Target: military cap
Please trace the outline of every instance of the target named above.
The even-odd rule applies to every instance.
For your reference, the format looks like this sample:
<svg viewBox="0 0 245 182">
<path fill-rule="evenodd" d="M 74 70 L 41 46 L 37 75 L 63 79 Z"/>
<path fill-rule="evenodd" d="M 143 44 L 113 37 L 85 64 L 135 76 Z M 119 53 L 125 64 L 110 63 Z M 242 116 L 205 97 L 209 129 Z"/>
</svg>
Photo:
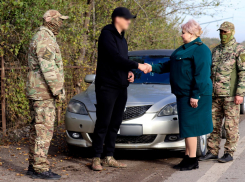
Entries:
<svg viewBox="0 0 245 182">
<path fill-rule="evenodd" d="M 230 31 L 235 30 L 235 27 L 233 23 L 226 21 L 225 22 L 221 24 L 219 29 L 217 30 Z"/>
<path fill-rule="evenodd" d="M 57 10 L 48 10 L 43 16 L 43 17 L 47 22 L 48 20 L 46 19 L 56 18 L 67 19 L 70 17 L 68 16 L 64 16 L 60 14 Z"/>
</svg>

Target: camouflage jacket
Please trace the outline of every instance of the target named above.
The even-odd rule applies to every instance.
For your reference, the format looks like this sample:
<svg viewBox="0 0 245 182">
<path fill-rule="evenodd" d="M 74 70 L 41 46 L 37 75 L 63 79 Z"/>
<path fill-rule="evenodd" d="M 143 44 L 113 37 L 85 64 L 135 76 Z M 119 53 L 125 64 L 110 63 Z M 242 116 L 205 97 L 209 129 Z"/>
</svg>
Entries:
<svg viewBox="0 0 245 182">
<path fill-rule="evenodd" d="M 213 95 L 218 96 L 244 96 L 245 94 L 245 47 L 237 43 L 236 42 L 235 38 L 228 43 L 229 44 L 223 45 L 221 44 L 214 48 L 212 54 L 212 61 L 213 59 L 212 68 L 213 91 Z"/>
<path fill-rule="evenodd" d="M 28 98 L 34 100 L 44 100 L 54 98 L 54 96 L 64 93 L 64 89 L 63 88 L 64 84 L 64 80 L 63 65 L 61 54 L 59 47 L 56 41 L 56 38 L 52 32 L 48 28 L 41 26 L 32 39 L 30 44 L 28 56 L 29 73 L 28 74 L 26 89 Z"/>
</svg>

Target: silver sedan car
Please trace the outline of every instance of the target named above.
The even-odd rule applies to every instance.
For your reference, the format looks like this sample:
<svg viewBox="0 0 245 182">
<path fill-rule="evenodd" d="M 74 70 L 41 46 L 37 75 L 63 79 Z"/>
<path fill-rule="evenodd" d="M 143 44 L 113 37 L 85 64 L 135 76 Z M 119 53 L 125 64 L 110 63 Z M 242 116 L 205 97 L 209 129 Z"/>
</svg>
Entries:
<svg viewBox="0 0 245 182">
<path fill-rule="evenodd" d="M 177 113 L 176 97 L 171 92 L 169 81 L 169 73 L 163 74 L 157 74 L 153 73 L 145 74 L 138 70 L 134 70 L 135 78 L 135 82 L 128 87 L 128 100 L 125 109 L 123 119 L 116 141 L 116 148 L 127 149 L 185 149 L 185 144 L 184 139 L 179 137 L 178 111 Z M 96 120 L 96 108 L 95 85 L 94 83 L 95 75 L 88 75 L 84 78 L 86 82 L 91 84 L 86 91 L 75 96 L 70 101 L 67 110 L 65 118 L 67 141 L 70 146 L 91 147 L 94 128 Z M 128 53 L 131 60 L 142 63 L 155 64 L 168 61 L 174 50 L 146 50 L 142 51 L 133 51 Z M 206 154 L 207 136 L 203 134 L 203 136 L 198 137 L 197 155 L 200 156 Z"/>
</svg>

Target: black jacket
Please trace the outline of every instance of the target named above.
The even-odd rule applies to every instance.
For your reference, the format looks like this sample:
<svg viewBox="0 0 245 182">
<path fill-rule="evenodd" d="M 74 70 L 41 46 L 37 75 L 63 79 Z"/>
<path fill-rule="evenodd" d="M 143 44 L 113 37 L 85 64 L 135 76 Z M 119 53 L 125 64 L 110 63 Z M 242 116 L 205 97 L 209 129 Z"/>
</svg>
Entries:
<svg viewBox="0 0 245 182">
<path fill-rule="evenodd" d="M 95 81 L 96 87 L 101 86 L 106 86 L 120 88 L 124 88 L 128 87 L 129 83 L 127 79 L 128 79 L 128 72 L 133 69 L 137 69 L 139 64 L 135 62 L 128 59 L 128 48 L 126 40 L 124 37 L 124 32 L 120 35 L 114 25 L 110 24 L 102 29 L 98 44 L 98 58 L 96 74 L 96 79 Z"/>
</svg>

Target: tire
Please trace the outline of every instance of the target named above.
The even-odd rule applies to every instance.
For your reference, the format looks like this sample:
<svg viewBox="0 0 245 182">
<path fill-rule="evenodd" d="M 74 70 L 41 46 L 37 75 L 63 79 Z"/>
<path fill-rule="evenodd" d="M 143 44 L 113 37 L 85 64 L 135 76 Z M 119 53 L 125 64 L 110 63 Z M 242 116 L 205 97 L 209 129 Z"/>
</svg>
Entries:
<svg viewBox="0 0 245 182">
<path fill-rule="evenodd" d="M 245 99 L 244 97 L 243 102 L 240 106 L 240 114 L 245 114 Z"/>
<path fill-rule="evenodd" d="M 205 155 L 207 151 L 207 135 L 203 135 L 198 137 L 197 138 L 197 157 L 200 157 Z"/>
</svg>

